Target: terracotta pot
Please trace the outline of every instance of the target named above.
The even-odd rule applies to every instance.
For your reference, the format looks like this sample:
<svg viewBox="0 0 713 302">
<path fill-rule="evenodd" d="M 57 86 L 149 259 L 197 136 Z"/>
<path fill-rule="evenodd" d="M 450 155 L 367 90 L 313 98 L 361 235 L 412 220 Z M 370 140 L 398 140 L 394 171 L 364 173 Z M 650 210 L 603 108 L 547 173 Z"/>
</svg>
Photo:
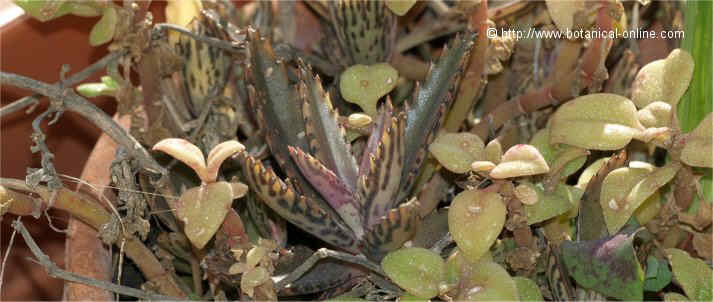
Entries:
<svg viewBox="0 0 713 302">
<path fill-rule="evenodd" d="M 88 34 L 98 19 L 67 16 L 44 23 L 25 16 L 21 16 L 0 27 L 0 69 L 5 72 L 15 73 L 46 82 L 53 83 L 59 80 L 59 72 L 63 64 L 69 64 L 71 68 L 70 74 L 81 70 L 106 54 L 106 46 L 92 47 L 88 44 Z M 79 178 L 84 166 L 86 181 L 101 185 L 108 185 L 108 168 L 99 168 L 113 161 L 114 151 L 106 147 L 109 142 L 99 144 L 92 156 L 92 162 L 86 162 L 101 132 L 90 123 L 74 113 L 66 112 L 53 126 L 43 127 L 47 136 L 46 143 L 55 155 L 54 163 L 58 173 Z M 65 234 L 55 232 L 49 226 L 45 216 L 38 220 L 27 217 L 22 220 L 42 249 L 62 268 L 69 262 L 73 265 L 71 269 L 81 275 L 94 276 L 108 275 L 108 256 L 101 253 L 106 249 L 99 244 L 93 231 L 74 222 L 69 223 L 72 236 L 66 248 L 71 249 L 70 257 L 64 258 Z M 62 300 L 63 282 L 48 276 L 42 267 L 25 259 L 31 255 L 24 242 L 18 237 L 15 241 L 5 272 L 5 278 L 0 300 Z M 0 177 L 24 179 L 28 167 L 40 167 L 40 157 L 30 152 L 33 119 L 47 108 L 47 100 L 43 99 L 32 113 L 16 112 L 0 119 L 0 154 L 1 162 Z M 103 292 L 71 285 L 65 298 L 74 299 L 104 300 L 108 298 Z M 3 84 L 1 93 L 3 106 L 32 93 Z M 10 223 L 15 217 L 3 216 L 0 245 L 4 254 L 12 231 Z M 93 102 L 111 116 L 114 112 L 116 104 L 111 98 L 93 98 Z M 54 227 L 65 228 L 71 219 L 64 213 L 50 212 Z M 164 19 L 163 8 L 166 3 L 154 3 L 150 9 L 159 23 Z M 0 15 L 7 17 L 6 13 L 10 3 L 4 2 L 0 4 Z M 102 74 L 95 74 L 86 82 L 97 82 Z M 74 188 L 77 184 L 65 181 L 66 186 Z M 92 176 L 91 172 L 101 172 Z M 80 237 L 88 240 L 75 240 Z M 91 260 L 83 262 L 77 260 Z"/>
</svg>

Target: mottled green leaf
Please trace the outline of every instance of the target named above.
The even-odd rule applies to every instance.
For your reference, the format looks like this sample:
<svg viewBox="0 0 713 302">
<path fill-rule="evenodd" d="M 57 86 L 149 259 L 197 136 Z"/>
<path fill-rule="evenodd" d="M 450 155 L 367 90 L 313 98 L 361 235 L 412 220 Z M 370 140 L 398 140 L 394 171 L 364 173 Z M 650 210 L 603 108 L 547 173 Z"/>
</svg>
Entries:
<svg viewBox="0 0 713 302">
<path fill-rule="evenodd" d="M 579 285 L 585 288 L 594 290 L 606 296 L 624 300 L 642 300 L 643 294 L 644 273 L 636 258 L 633 246 L 634 231 L 630 233 L 621 233 L 613 236 L 609 236 L 599 240 L 582 241 L 576 242 L 566 241 L 562 243 L 561 249 L 565 266 L 570 275 L 574 278 Z"/>
</svg>

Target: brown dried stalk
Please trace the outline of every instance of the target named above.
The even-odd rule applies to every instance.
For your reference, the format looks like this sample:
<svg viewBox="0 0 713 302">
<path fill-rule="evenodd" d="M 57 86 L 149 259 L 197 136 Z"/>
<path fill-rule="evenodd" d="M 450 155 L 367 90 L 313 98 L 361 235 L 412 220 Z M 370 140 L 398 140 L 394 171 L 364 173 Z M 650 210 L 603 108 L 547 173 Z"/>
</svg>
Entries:
<svg viewBox="0 0 713 302">
<path fill-rule="evenodd" d="M 551 105 L 556 105 L 567 101 L 577 96 L 581 89 L 590 85 L 594 80 L 598 70 L 609 52 L 610 39 L 605 37 L 598 39 L 593 39 L 581 60 L 581 65 L 569 71 L 556 74 L 553 78 L 561 79 L 530 93 L 513 98 L 499 105 L 491 112 L 482 118 L 471 130 L 485 140 L 490 133 L 500 128 L 505 123 L 523 114 L 532 112 Z M 612 30 L 612 19 L 609 13 L 611 7 L 605 3 L 598 9 L 597 27 L 603 31 Z M 560 58 L 566 53 L 562 52 Z"/>
</svg>

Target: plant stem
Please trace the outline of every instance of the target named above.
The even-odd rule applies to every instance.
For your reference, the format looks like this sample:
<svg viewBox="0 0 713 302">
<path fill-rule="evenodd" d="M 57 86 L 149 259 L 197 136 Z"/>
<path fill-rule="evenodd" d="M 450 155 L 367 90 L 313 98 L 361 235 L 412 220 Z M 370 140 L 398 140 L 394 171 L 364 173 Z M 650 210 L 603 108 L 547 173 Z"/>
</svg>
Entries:
<svg viewBox="0 0 713 302">
<path fill-rule="evenodd" d="M 129 134 L 110 117 L 95 105 L 77 94 L 72 89 L 63 89 L 58 85 L 52 85 L 26 77 L 12 73 L 0 72 L 0 84 L 4 84 L 11 85 L 30 90 L 60 102 L 60 106 L 74 112 L 78 113 L 87 119 L 114 139 L 119 144 L 125 147 L 128 153 L 138 160 L 144 170 L 157 174 L 166 175 L 167 171 L 154 160 L 146 150 L 134 137 Z"/>
<path fill-rule="evenodd" d="M 154 294 L 146 291 L 119 285 L 104 281 L 89 278 L 82 276 L 60 269 L 38 246 L 20 220 L 19 219 L 12 222 L 13 228 L 20 233 L 33 254 L 37 260 L 39 264 L 43 266 L 50 276 L 73 282 L 84 284 L 100 288 L 117 293 L 146 300 L 165 300 L 169 301 L 184 300 L 180 298 Z"/>
<path fill-rule="evenodd" d="M 43 186 L 31 188 L 22 181 L 15 179 L 0 178 L 0 208 L 16 215 L 30 215 L 38 209 L 43 210 L 47 208 L 52 195 L 56 193 L 56 198 L 51 206 L 57 209 L 67 211 L 74 217 L 84 222 L 95 229 L 100 230 L 111 221 L 112 215 L 93 198 L 87 195 L 62 188 L 56 191 L 52 191 Z M 133 260 L 149 281 L 157 285 L 161 292 L 170 296 L 185 297 L 171 274 L 165 270 L 151 250 L 135 237 L 125 237 L 125 252 L 128 257 Z M 17 191 L 31 192 L 39 195 L 41 199 L 40 204 L 31 198 Z M 122 242 L 120 235 L 118 242 Z"/>
</svg>

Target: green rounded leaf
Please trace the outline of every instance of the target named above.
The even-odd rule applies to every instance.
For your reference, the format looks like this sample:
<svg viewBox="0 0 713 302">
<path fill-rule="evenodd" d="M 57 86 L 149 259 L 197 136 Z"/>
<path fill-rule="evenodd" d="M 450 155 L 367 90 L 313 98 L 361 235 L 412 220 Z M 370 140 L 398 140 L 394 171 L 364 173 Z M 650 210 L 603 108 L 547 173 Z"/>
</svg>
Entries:
<svg viewBox="0 0 713 302">
<path fill-rule="evenodd" d="M 644 129 L 636 116 L 636 108 L 632 102 L 626 98 L 618 95 L 603 93 L 597 93 L 579 97 L 562 105 L 554 114 L 551 119 L 550 130 L 550 144 L 562 143 L 586 149 L 605 150 L 613 150 L 620 149 L 627 145 L 635 135 L 639 134 Z"/>
<path fill-rule="evenodd" d="M 544 301 L 544 299 L 537 284 L 532 280 L 528 278 L 522 277 L 513 277 L 513 281 L 514 280 L 517 287 L 518 294 L 520 301 Z"/>
<path fill-rule="evenodd" d="M 90 33 L 89 38 L 90 45 L 97 46 L 108 42 L 112 40 L 115 32 L 116 26 L 118 19 L 118 15 L 116 10 L 113 6 L 109 6 L 104 9 L 102 18 L 95 24 Z"/>
<path fill-rule="evenodd" d="M 689 299 L 699 301 L 709 301 L 713 300 L 713 271 L 706 263 L 699 259 L 694 258 L 684 251 L 674 248 L 665 250 L 671 264 L 675 280 L 683 289 Z"/>
<path fill-rule="evenodd" d="M 624 226 L 638 206 L 627 204 L 627 197 L 635 185 L 651 173 L 652 169 L 645 169 L 625 167 L 616 169 L 609 173 L 602 182 L 602 186 L 600 196 L 600 203 L 607 228 L 610 234 L 614 234 L 623 226 Z"/>
<path fill-rule="evenodd" d="M 713 168 L 713 147 L 713 113 L 709 113 L 699 125 L 687 136 L 686 141 L 681 154 L 681 160 L 685 163 L 692 166 L 701 167 Z"/>
<path fill-rule="evenodd" d="M 54 19 L 62 16 L 71 13 L 73 4 L 69 1 L 49 0 L 14 0 L 14 3 L 21 7 L 27 14 L 42 22 Z"/>
<path fill-rule="evenodd" d="M 413 7 L 417 0 L 386 0 L 384 1 L 386 5 L 395 15 L 402 16 L 406 14 L 410 9 L 412 7 Z"/>
<path fill-rule="evenodd" d="M 684 50 L 676 49 L 669 54 L 667 58 L 651 62 L 643 67 L 637 74 L 632 87 L 632 99 L 638 108 L 643 108 L 653 102 L 660 101 L 668 103 L 675 107 L 685 92 L 689 85 L 693 75 L 694 63 L 692 56 Z"/>
<path fill-rule="evenodd" d="M 501 162 L 492 169 L 489 176 L 496 179 L 501 179 L 513 177 L 528 176 L 546 173 L 549 171 L 549 166 L 545 160 L 536 148 L 530 145 L 523 144 L 519 144 L 508 149 L 502 157 Z"/>
<path fill-rule="evenodd" d="M 179 199 L 174 205 L 176 210 L 176 215 L 184 224 L 184 230 L 187 237 L 196 248 L 202 249 L 213 236 L 222 224 L 232 204 L 234 194 L 232 185 L 227 182 L 218 182 L 192 188 L 184 192 Z"/>
<path fill-rule="evenodd" d="M 494 192 L 487 192 L 479 190 L 468 190 L 460 193 L 454 198 L 448 213 L 449 229 L 459 248 L 470 262 L 475 262 L 487 251 L 497 238 L 503 228 L 507 211 L 500 195 Z"/>
<path fill-rule="evenodd" d="M 429 299 L 439 294 L 439 286 L 444 278 L 444 261 L 439 255 L 429 250 L 421 248 L 403 248 L 398 250 L 391 252 L 385 256 L 381 263 L 382 268 L 389 278 L 401 287 L 411 294 L 425 299 Z"/>
<path fill-rule="evenodd" d="M 464 279 L 459 286 L 461 289 L 456 298 L 459 301 L 519 301 L 518 291 L 516 283 L 504 268 L 495 262 L 487 261 L 481 261 L 473 265 L 471 272 L 467 279 Z"/>
<path fill-rule="evenodd" d="M 558 184 L 554 192 L 545 192 L 541 183 L 536 185 L 531 185 L 532 187 L 537 193 L 539 202 L 529 205 L 525 204 L 523 206 L 529 225 L 544 221 L 564 213 L 571 209 L 574 205 L 574 199 L 579 199 L 582 194 L 581 190 L 574 187 L 567 186 L 563 184 Z"/>
<path fill-rule="evenodd" d="M 669 127 L 671 124 L 671 120 L 672 108 L 670 104 L 663 102 L 659 101 L 655 101 L 647 105 L 642 109 L 637 112 L 637 117 L 644 127 L 648 128 L 657 127 Z"/>
<path fill-rule="evenodd" d="M 356 64 L 348 68 L 341 74 L 339 86 L 342 97 L 349 102 L 354 103 L 360 106 L 364 112 L 373 117 L 377 115 L 377 103 L 379 99 L 390 92 L 396 85 L 398 77 L 398 72 L 390 65 L 386 63 L 379 63 L 381 64 L 367 65 Z"/>
<path fill-rule="evenodd" d="M 456 173 L 465 173 L 471 170 L 471 165 L 474 161 L 478 161 L 484 159 L 484 144 L 480 137 L 472 133 L 467 132 L 455 133 L 444 133 L 437 136 L 433 142 L 429 147 L 430 151 L 440 164 L 450 171 Z"/>
</svg>

